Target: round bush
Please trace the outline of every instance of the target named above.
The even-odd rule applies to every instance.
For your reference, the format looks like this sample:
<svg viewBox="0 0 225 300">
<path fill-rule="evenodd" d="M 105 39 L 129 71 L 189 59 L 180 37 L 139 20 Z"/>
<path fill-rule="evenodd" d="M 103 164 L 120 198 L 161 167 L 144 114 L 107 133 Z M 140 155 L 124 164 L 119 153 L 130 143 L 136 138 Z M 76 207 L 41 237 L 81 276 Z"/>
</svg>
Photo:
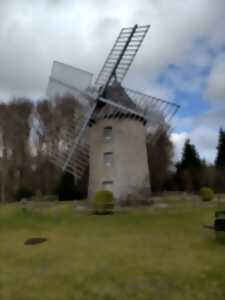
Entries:
<svg viewBox="0 0 225 300">
<path fill-rule="evenodd" d="M 113 193 L 110 191 L 103 190 L 97 192 L 91 202 L 93 211 L 95 213 L 102 213 L 104 214 L 109 213 L 113 213 L 113 212 L 115 205 L 115 201 Z"/>
<path fill-rule="evenodd" d="M 203 201 L 209 201 L 213 200 L 214 196 L 214 192 L 211 188 L 205 187 L 204 187 L 200 189 L 200 196 Z"/>
</svg>

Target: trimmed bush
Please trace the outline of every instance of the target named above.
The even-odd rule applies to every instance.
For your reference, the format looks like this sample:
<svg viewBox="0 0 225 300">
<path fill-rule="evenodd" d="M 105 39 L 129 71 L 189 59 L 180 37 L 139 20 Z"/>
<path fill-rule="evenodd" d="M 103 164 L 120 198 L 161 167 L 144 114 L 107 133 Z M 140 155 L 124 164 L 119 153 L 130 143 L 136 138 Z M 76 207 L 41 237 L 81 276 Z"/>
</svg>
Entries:
<svg viewBox="0 0 225 300">
<path fill-rule="evenodd" d="M 200 199 L 201 197 L 202 201 L 206 201 L 205 202 L 213 200 L 214 196 L 214 191 L 212 189 L 207 187 L 204 187 L 200 189 Z"/>
<path fill-rule="evenodd" d="M 113 213 L 115 205 L 115 201 L 113 193 L 110 191 L 103 190 L 97 192 L 91 202 L 92 206 L 93 212 L 99 214 L 109 214 Z"/>
</svg>

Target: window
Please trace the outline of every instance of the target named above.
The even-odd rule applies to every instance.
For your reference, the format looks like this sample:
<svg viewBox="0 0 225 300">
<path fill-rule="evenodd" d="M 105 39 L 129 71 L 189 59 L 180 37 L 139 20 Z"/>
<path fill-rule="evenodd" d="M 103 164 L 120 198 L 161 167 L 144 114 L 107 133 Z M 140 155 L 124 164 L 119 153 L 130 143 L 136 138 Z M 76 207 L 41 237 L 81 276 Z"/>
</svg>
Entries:
<svg viewBox="0 0 225 300">
<path fill-rule="evenodd" d="M 113 153 L 111 152 L 105 152 L 104 155 L 104 162 L 105 166 L 109 166 L 108 167 L 112 166 L 113 162 Z"/>
<path fill-rule="evenodd" d="M 102 186 L 103 184 L 103 189 L 108 191 L 112 191 L 113 185 L 113 181 L 103 181 Z"/>
<path fill-rule="evenodd" d="M 106 142 L 110 142 L 112 139 L 112 127 L 111 126 L 108 126 L 104 127 L 104 141 Z"/>
</svg>

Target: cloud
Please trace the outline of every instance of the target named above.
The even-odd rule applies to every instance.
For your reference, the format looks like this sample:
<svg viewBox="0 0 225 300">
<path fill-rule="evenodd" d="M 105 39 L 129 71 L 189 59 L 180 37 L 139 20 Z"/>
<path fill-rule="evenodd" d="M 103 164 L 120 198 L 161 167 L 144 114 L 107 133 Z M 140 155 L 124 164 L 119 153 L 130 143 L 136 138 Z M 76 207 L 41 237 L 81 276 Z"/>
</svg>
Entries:
<svg viewBox="0 0 225 300">
<path fill-rule="evenodd" d="M 173 142 L 175 149 L 174 157 L 175 161 L 180 160 L 181 158 L 183 148 L 185 141 L 188 137 L 188 133 L 186 132 L 182 132 L 180 133 L 172 133 L 171 136 L 171 141 Z"/>
<path fill-rule="evenodd" d="M 208 128 L 215 129 L 224 128 L 225 124 L 225 106 L 221 106 L 221 107 L 213 109 L 213 108 L 207 112 L 197 117 L 191 121 L 190 124 L 191 125 L 194 127 L 204 126 Z"/>
<path fill-rule="evenodd" d="M 190 138 L 191 142 L 195 145 L 199 153 L 201 158 L 213 163 L 216 156 L 219 131 L 220 128 L 224 128 L 225 124 L 225 106 L 218 107 L 216 105 L 215 108 L 212 108 L 208 111 L 197 116 L 190 116 L 186 117 L 176 116 L 173 121 L 174 127 L 176 129 L 180 128 L 180 131 L 172 133 L 171 139 L 175 147 L 175 160 L 180 160 L 185 139 Z"/>
<path fill-rule="evenodd" d="M 202 160 L 203 159 L 204 159 L 209 162 L 213 163 L 215 159 L 216 153 L 216 147 L 218 140 L 218 130 L 214 130 L 203 126 L 199 126 L 191 131 L 192 132 L 188 132 L 172 133 L 171 137 L 171 141 L 173 142 L 175 149 L 175 151 L 174 160 L 177 161 L 181 159 L 183 149 L 184 145 L 186 139 L 189 138 L 194 145 L 195 145 L 198 152 Z"/>
<path fill-rule="evenodd" d="M 138 24 L 151 24 L 151 28 L 123 84 L 127 86 L 167 100 L 175 100 L 182 103 L 181 110 L 185 112 L 188 106 L 182 100 L 176 98 L 177 91 L 202 94 L 202 100 L 196 99 L 196 104 L 202 101 L 210 101 L 210 110 L 194 117 L 189 110 L 183 119 L 179 114 L 174 123 L 178 132 L 174 133 L 171 138 L 177 146 L 177 153 L 181 151 L 182 145 L 186 137 L 190 136 L 196 144 L 201 153 L 211 160 L 216 146 L 215 136 L 219 127 L 224 126 L 225 114 L 225 88 L 224 84 L 225 70 L 225 30 L 225 0 L 197 0 L 182 1 L 178 0 L 144 0 L 140 1 L 132 0 L 38 0 L 0 0 L 0 99 L 5 99 L 14 96 L 26 96 L 34 98 L 44 97 L 53 60 L 57 60 L 97 74 L 100 70 L 121 28 Z M 164 82 L 158 79 L 165 78 Z"/>
<path fill-rule="evenodd" d="M 223 101 L 224 105 L 225 103 L 225 53 L 222 53 L 222 54 L 218 56 L 214 63 L 211 71 L 209 76 L 206 91 L 206 97 L 207 95 L 209 99 L 216 100 Z"/>
<path fill-rule="evenodd" d="M 190 136 L 191 140 L 196 146 L 199 153 L 201 157 L 202 158 L 208 161 L 213 162 L 215 158 L 216 152 L 216 148 L 218 137 L 218 130 L 215 130 L 204 126 L 196 128 L 192 131 Z"/>
<path fill-rule="evenodd" d="M 131 26 L 136 23 L 151 23 L 152 27 L 146 40 L 127 78 L 126 83 L 132 82 L 133 87 L 138 89 L 141 85 L 146 87 L 155 84 L 153 79 L 169 65 L 182 63 L 197 39 L 204 38 L 210 42 L 211 47 L 218 46 L 222 33 L 215 39 L 216 33 L 224 21 L 225 4 L 223 0 L 212 1 L 208 0 L 190 1 L 183 3 L 177 0 L 169 1 L 161 0 L 157 1 L 149 0 L 138 1 L 130 0 L 121 1 L 117 0 L 99 1 L 84 0 L 80 1 L 50 1 L 44 0 L 36 1 L 20 0 L 10 1 L 2 0 L 0 6 L 0 37 L 1 41 L 0 52 L 0 61 L 1 65 L 0 76 L 0 93 L 15 95 L 26 95 L 37 94 L 44 95 L 52 61 L 56 59 L 88 70 L 97 73 L 100 69 L 119 31 L 121 26 Z"/>
</svg>

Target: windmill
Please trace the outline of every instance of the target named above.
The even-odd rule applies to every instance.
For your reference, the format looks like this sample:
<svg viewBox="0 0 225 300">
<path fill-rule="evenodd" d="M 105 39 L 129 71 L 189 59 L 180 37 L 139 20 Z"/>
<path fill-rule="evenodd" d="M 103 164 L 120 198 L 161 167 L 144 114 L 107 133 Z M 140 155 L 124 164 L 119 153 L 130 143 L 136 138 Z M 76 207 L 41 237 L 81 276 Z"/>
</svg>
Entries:
<svg viewBox="0 0 225 300">
<path fill-rule="evenodd" d="M 53 98 L 58 95 L 71 94 L 75 97 L 77 108 L 75 112 L 74 119 L 63 134 L 63 141 L 50 152 L 51 161 L 68 173 L 72 173 L 76 181 L 81 179 L 88 165 L 90 169 L 89 180 L 89 197 L 92 197 L 97 190 L 106 189 L 113 191 L 118 200 L 122 200 L 131 195 L 137 194 L 141 197 L 150 197 L 150 184 L 146 145 L 146 136 L 153 136 L 161 130 L 166 130 L 168 123 L 179 108 L 177 104 L 162 100 L 140 92 L 122 86 L 122 82 L 132 63 L 149 29 L 150 25 L 142 26 L 135 25 L 134 27 L 122 28 L 104 64 L 93 85 L 91 83 L 94 74 L 54 61 L 47 89 L 48 98 Z"/>
</svg>

